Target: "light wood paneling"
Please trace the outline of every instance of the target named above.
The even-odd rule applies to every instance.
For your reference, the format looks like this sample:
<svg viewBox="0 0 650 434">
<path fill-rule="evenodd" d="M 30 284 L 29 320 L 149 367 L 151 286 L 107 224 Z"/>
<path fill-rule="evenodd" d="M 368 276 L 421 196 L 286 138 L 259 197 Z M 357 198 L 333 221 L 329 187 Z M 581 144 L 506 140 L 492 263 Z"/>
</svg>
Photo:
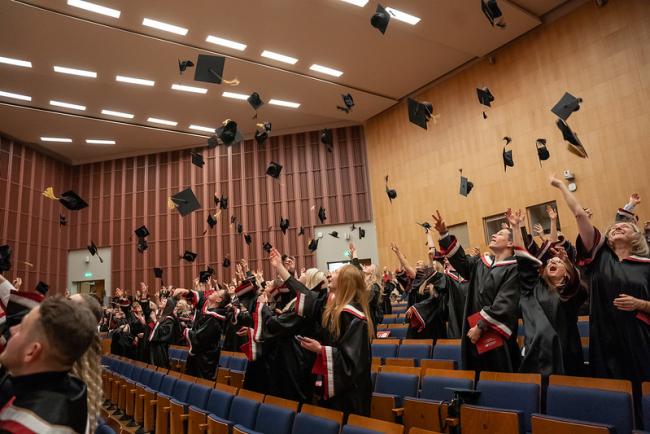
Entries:
<svg viewBox="0 0 650 434">
<path fill-rule="evenodd" d="M 382 265 L 398 265 L 388 243 L 397 242 L 411 261 L 425 258 L 424 233 L 414 222 L 431 221 L 431 213 L 439 208 L 449 225 L 467 222 L 471 244 L 485 249 L 482 218 L 505 211 L 508 207 L 519 208 L 558 199 L 562 230 L 572 239 L 576 234 L 575 222 L 555 190 L 548 185 L 547 174 L 568 169 L 575 173 L 579 200 L 594 211 L 594 223 L 601 228 L 612 222 L 615 210 L 626 202 L 631 192 L 638 192 L 646 200 L 638 209 L 642 219 L 650 219 L 650 174 L 647 169 L 650 162 L 650 2 L 642 0 L 613 0 L 600 9 L 589 1 L 567 16 L 533 31 L 495 53 L 496 63 L 492 65 L 486 60 L 436 85 L 416 97 L 420 100 L 433 102 L 435 112 L 441 114 L 438 123 L 425 131 L 409 123 L 405 102 L 369 120 L 365 126 L 371 190 L 377 227 L 379 254 Z M 568 151 L 550 109 L 566 90 L 585 99 L 582 107 L 568 122 L 579 135 L 591 157 L 582 160 Z M 485 85 L 490 88 L 496 99 L 485 121 L 474 88 Z M 516 166 L 504 173 L 501 156 L 503 144 L 502 136 L 511 136 Z M 551 157 L 540 169 L 535 148 L 535 139 L 547 138 Z M 458 195 L 460 167 L 475 186 L 468 198 Z M 387 173 L 391 176 L 391 187 L 397 189 L 398 197 L 391 205 L 384 192 L 384 177 Z"/>
</svg>

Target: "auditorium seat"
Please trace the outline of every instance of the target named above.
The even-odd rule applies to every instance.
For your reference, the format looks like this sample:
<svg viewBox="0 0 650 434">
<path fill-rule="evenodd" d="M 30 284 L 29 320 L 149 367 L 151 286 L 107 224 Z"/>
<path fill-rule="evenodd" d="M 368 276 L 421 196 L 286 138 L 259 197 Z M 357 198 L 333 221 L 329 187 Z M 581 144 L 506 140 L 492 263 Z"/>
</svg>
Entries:
<svg viewBox="0 0 650 434">
<path fill-rule="evenodd" d="M 174 387 L 169 395 L 161 392 L 157 395 L 156 413 L 155 432 L 158 434 L 169 434 L 171 401 L 175 399 L 179 402 L 186 402 L 192 383 L 183 380 L 179 380 L 175 383 Z"/>
<path fill-rule="evenodd" d="M 312 414 L 301 412 L 295 415 L 293 428 L 291 434 L 339 434 L 340 424 L 333 420 L 312 415 Z"/>
<path fill-rule="evenodd" d="M 136 384 L 136 390 L 134 396 L 134 420 L 137 425 L 142 425 L 144 420 L 144 412 L 145 390 L 156 391 L 160 389 L 164 375 L 159 372 L 153 371 L 147 382 L 140 384 Z"/>
<path fill-rule="evenodd" d="M 619 380 L 550 375 L 547 392 L 547 415 L 594 423 L 614 425 L 618 434 L 628 434 L 632 431 L 633 425 L 632 387 L 630 382 L 625 380 Z"/>
<path fill-rule="evenodd" d="M 615 434 L 615 427 L 612 425 L 598 424 L 563 418 L 554 417 L 546 415 L 532 414 L 532 434 Z"/>
<path fill-rule="evenodd" d="M 397 357 L 402 359 L 406 358 L 415 359 L 415 365 L 419 367 L 419 359 L 428 359 L 431 355 L 431 349 L 432 345 L 428 344 L 406 344 L 402 343 L 399 347 Z"/>
<path fill-rule="evenodd" d="M 397 327 L 389 328 L 391 332 L 391 337 L 402 339 L 406 338 L 408 330 L 408 328 L 409 327 L 400 325 Z"/>
<path fill-rule="evenodd" d="M 381 359 L 381 363 L 386 358 L 392 358 L 397 356 L 398 345 L 394 344 L 376 343 L 375 344 L 375 340 L 371 345 L 371 349 L 372 357 Z"/>
<path fill-rule="evenodd" d="M 642 385 L 642 398 L 643 420 L 644 426 L 646 430 L 650 430 L 650 382 L 644 382 Z"/>
<path fill-rule="evenodd" d="M 233 434 L 238 431 L 242 433 L 253 434 L 258 432 L 266 434 L 290 434 L 292 429 L 295 412 L 288 409 L 269 404 L 261 404 L 258 411 L 256 420 L 254 430 L 238 425 L 233 428 Z"/>
<path fill-rule="evenodd" d="M 236 425 L 251 429 L 254 427 L 260 405 L 260 402 L 239 396 L 234 396 L 227 418 L 221 417 L 215 414 L 209 414 L 207 420 L 209 433 L 220 434 L 226 434 L 231 431 L 231 428 Z"/>
<path fill-rule="evenodd" d="M 416 427 L 413 427 L 409 429 L 406 434 L 441 434 L 441 433 L 434 431 L 429 430 Z"/>
<path fill-rule="evenodd" d="M 461 349 L 460 344 L 445 344 L 437 342 L 433 349 L 432 358 L 438 360 L 451 360 L 455 362 L 457 366 L 461 366 Z"/>
<path fill-rule="evenodd" d="M 587 321 L 578 321 L 577 324 L 580 337 L 589 337 L 589 322 Z"/>
<path fill-rule="evenodd" d="M 426 369 L 422 381 L 422 386 L 419 397 L 423 399 L 441 401 L 447 401 L 453 399 L 453 393 L 446 388 L 452 388 L 473 389 L 475 375 L 474 371 L 451 370 L 433 369 Z"/>
<path fill-rule="evenodd" d="M 402 405 L 402 399 L 405 397 L 416 397 L 418 391 L 419 375 L 412 375 L 380 372 L 377 376 L 371 403 L 371 416 L 375 418 L 391 422 L 395 420 L 393 409 L 396 409 Z"/>
<path fill-rule="evenodd" d="M 190 406 L 188 410 L 188 429 L 187 434 L 199 434 L 204 432 L 207 428 L 207 415 L 212 414 L 221 418 L 225 418 L 228 416 L 234 395 L 217 389 L 212 389 L 209 393 L 208 399 L 204 408 L 200 408 L 195 406 Z"/>
<path fill-rule="evenodd" d="M 343 428 L 342 433 L 347 434 L 403 434 L 404 430 L 403 425 L 398 424 L 352 414 L 350 414 L 346 424 Z"/>
<path fill-rule="evenodd" d="M 185 434 L 186 430 L 185 431 L 186 422 L 189 417 L 189 407 L 192 406 L 198 408 L 205 408 L 211 389 L 205 386 L 198 384 L 192 384 L 187 395 L 186 400 L 182 400 L 176 397 L 170 402 L 170 434 Z"/>
<path fill-rule="evenodd" d="M 424 370 L 431 368 L 434 369 L 447 369 L 452 370 L 457 369 L 457 362 L 454 360 L 432 359 L 421 359 L 419 363 L 420 363 L 420 367 Z"/>
<path fill-rule="evenodd" d="M 511 434 L 523 434 L 522 426 L 523 413 L 519 411 L 483 407 L 465 404 L 463 404 L 460 411 L 461 431 L 464 434 L 484 434 L 488 433 Z"/>
<path fill-rule="evenodd" d="M 421 378 L 421 368 L 419 367 L 400 366 L 394 365 L 384 365 L 380 367 L 380 372 L 387 373 L 394 373 L 401 374 L 416 375 Z"/>
<path fill-rule="evenodd" d="M 264 399 L 264 403 L 288 409 L 294 412 L 298 412 L 300 406 L 299 402 L 278 397 L 271 395 L 266 395 Z"/>
<path fill-rule="evenodd" d="M 149 432 L 154 430 L 156 426 L 156 417 L 157 409 L 160 403 L 158 400 L 158 394 L 162 394 L 164 396 L 170 396 L 178 379 L 168 375 L 164 375 L 160 384 L 160 388 L 156 390 L 145 388 L 143 400 L 144 400 L 143 413 L 143 422 L 142 427 L 145 432 Z"/>
</svg>

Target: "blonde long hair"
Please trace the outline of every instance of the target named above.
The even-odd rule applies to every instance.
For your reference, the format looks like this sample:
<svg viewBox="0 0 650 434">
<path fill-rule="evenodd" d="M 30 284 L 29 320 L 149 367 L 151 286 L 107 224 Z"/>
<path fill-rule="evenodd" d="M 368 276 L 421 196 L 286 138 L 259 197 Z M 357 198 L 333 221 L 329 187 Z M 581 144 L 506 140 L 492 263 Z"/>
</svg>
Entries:
<svg viewBox="0 0 650 434">
<path fill-rule="evenodd" d="M 336 291 L 333 297 L 329 299 L 323 313 L 322 322 L 322 326 L 325 328 L 337 339 L 340 335 L 340 316 L 343 309 L 346 305 L 353 303 L 359 304 L 367 320 L 368 326 L 369 340 L 374 336 L 374 329 L 368 306 L 368 294 L 362 273 L 357 268 L 352 265 L 346 265 L 337 270 L 336 287 Z"/>
<path fill-rule="evenodd" d="M 317 268 L 311 268 L 306 270 L 304 274 L 305 278 L 303 279 L 305 280 L 304 284 L 307 288 L 311 290 L 318 286 L 322 282 L 326 283 L 327 281 L 325 274 Z"/>
<path fill-rule="evenodd" d="M 606 234 L 609 246 L 612 247 L 612 243 L 609 237 L 612 230 L 617 224 L 626 224 L 632 229 L 634 233 L 634 237 L 630 245 L 630 251 L 632 255 L 642 256 L 644 257 L 648 255 L 650 251 L 648 244 L 645 238 L 645 234 L 640 229 L 637 225 L 631 222 L 619 222 L 612 225 L 607 229 Z"/>
</svg>

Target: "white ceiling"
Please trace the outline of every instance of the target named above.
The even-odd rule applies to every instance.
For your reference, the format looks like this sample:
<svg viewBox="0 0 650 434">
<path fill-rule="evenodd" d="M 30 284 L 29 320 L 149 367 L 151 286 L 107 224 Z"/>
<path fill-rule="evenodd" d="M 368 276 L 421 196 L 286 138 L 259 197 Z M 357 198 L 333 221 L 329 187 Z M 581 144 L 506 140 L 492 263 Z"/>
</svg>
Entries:
<svg viewBox="0 0 650 434">
<path fill-rule="evenodd" d="M 400 99 L 463 64 L 492 51 L 541 24 L 540 17 L 566 0 L 499 0 L 507 25 L 505 29 L 492 28 L 480 11 L 479 0 L 386 0 L 382 3 L 422 18 L 415 27 L 392 19 L 384 36 L 368 24 L 378 2 L 371 0 L 363 9 L 339 0 L 249 0 L 245 1 L 183 0 L 94 0 L 99 4 L 122 11 L 119 20 L 68 6 L 65 0 L 0 0 L 0 56 L 32 61 L 32 69 L 0 64 L 0 90 L 32 96 L 29 102 L 0 97 L 0 132 L 45 148 L 73 164 L 194 146 L 206 140 L 188 128 L 190 124 L 216 127 L 227 117 L 237 121 L 246 138 L 253 135 L 256 122 L 267 120 L 273 123 L 272 135 L 360 123 L 394 105 Z M 238 77 L 239 87 L 193 82 L 194 70 L 178 75 L 177 59 L 195 59 L 199 53 L 217 53 L 227 56 L 224 78 Z M 257 120 L 252 119 L 254 112 L 247 102 L 222 98 L 223 90 L 247 94 L 257 91 L 265 102 L 273 98 L 301 103 L 297 110 L 264 104 Z M 190 29 L 187 35 L 181 36 L 142 26 L 144 16 Z M 208 34 L 247 44 L 244 52 L 205 43 Z M 54 73 L 53 64 L 98 72 L 96 79 Z M 265 48 L 300 59 L 294 66 L 259 57 Z M 156 80 L 153 88 L 115 82 L 116 74 Z M 179 92 L 169 89 L 174 82 L 208 88 L 206 95 Z M 313 62 L 344 71 L 339 79 L 308 70 Z M 342 103 L 340 94 L 351 92 L 357 105 L 349 115 L 335 108 Z M 86 106 L 85 112 L 49 106 L 49 100 L 59 100 Z M 121 120 L 100 114 L 103 108 L 135 114 L 133 120 Z M 149 116 L 178 121 L 177 127 L 161 127 L 146 121 Z M 73 144 L 40 143 L 40 136 L 70 137 Z M 93 146 L 83 143 L 86 138 L 115 139 L 116 145 Z"/>
</svg>

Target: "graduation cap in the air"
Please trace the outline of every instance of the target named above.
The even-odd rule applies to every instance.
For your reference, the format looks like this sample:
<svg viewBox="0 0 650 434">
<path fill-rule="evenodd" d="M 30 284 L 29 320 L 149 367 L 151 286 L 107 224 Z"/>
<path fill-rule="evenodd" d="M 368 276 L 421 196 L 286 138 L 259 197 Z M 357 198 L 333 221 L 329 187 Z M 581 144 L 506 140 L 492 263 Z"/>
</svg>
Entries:
<svg viewBox="0 0 650 434">
<path fill-rule="evenodd" d="M 319 138 L 321 143 L 325 145 L 328 152 L 332 152 L 333 148 L 333 135 L 331 130 L 329 129 L 323 129 L 320 133 Z"/>
<path fill-rule="evenodd" d="M 47 283 L 40 281 L 39 281 L 35 288 L 37 292 L 38 292 L 44 296 L 46 295 L 49 289 L 49 285 Z"/>
<path fill-rule="evenodd" d="M 138 238 L 137 247 L 138 252 L 141 253 L 148 249 L 148 243 L 146 239 L 144 238 Z"/>
<path fill-rule="evenodd" d="M 11 255 L 12 253 L 10 245 L 2 245 L 0 248 L 0 274 L 5 271 L 9 271 L 11 268 Z"/>
<path fill-rule="evenodd" d="M 239 80 L 236 79 L 228 80 L 223 79 L 223 72 L 225 64 L 225 57 L 221 56 L 200 54 L 197 61 L 195 72 L 194 80 L 204 82 L 219 84 L 223 83 L 230 85 L 235 85 L 239 84 Z"/>
<path fill-rule="evenodd" d="M 289 220 L 282 217 L 280 219 L 280 229 L 281 229 L 283 234 L 285 234 L 289 227 Z"/>
<path fill-rule="evenodd" d="M 210 228 L 212 228 L 217 224 L 217 220 L 213 214 L 209 214 L 207 220 L 207 222 Z"/>
<path fill-rule="evenodd" d="M 462 176 L 462 170 L 460 170 L 460 191 L 459 193 L 464 196 L 468 196 L 472 189 L 474 185 L 471 181 L 469 181 L 467 177 Z"/>
<path fill-rule="evenodd" d="M 235 224 L 236 220 L 237 222 L 237 217 L 235 215 L 231 215 L 230 220 L 230 225 Z"/>
<path fill-rule="evenodd" d="M 580 103 L 582 103 L 582 98 L 578 98 L 566 92 L 562 97 L 558 103 L 550 110 L 561 119 L 567 121 L 571 114 L 576 111 L 580 110 Z"/>
<path fill-rule="evenodd" d="M 247 99 L 248 102 L 253 109 L 257 112 L 257 111 L 259 107 L 261 107 L 264 103 L 261 98 L 258 92 L 253 92 Z M 252 118 L 257 118 L 257 113 L 256 113 L 254 117 Z"/>
<path fill-rule="evenodd" d="M 60 226 L 66 226 L 67 224 L 67 219 L 64 215 L 60 215 L 59 222 Z"/>
<path fill-rule="evenodd" d="M 243 226 L 240 222 L 240 224 L 237 224 L 237 232 L 238 234 L 242 234 L 243 232 Z"/>
<path fill-rule="evenodd" d="M 342 98 L 345 106 L 341 106 L 337 105 L 337 109 L 346 112 L 344 113 L 349 113 L 355 105 L 352 95 L 350 93 L 342 95 L 341 96 Z"/>
<path fill-rule="evenodd" d="M 310 251 L 313 252 L 317 250 L 319 241 L 318 239 L 312 239 L 308 242 L 307 246 Z"/>
<path fill-rule="evenodd" d="M 226 268 L 230 267 L 231 263 L 230 259 L 226 256 L 227 257 L 224 257 L 222 264 L 223 267 Z"/>
<path fill-rule="evenodd" d="M 263 250 L 268 253 L 270 253 L 273 247 L 269 242 L 264 242 L 263 245 Z"/>
<path fill-rule="evenodd" d="M 380 4 L 378 4 L 375 14 L 371 18 L 370 22 L 372 27 L 376 28 L 384 35 L 390 20 L 390 15 L 388 11 Z"/>
<path fill-rule="evenodd" d="M 199 274 L 199 282 L 201 283 L 205 283 L 208 281 L 212 274 L 209 269 L 204 271 L 200 271 Z"/>
<path fill-rule="evenodd" d="M 94 242 L 91 239 L 91 244 L 87 246 L 88 251 L 90 252 L 91 256 L 97 256 L 100 261 L 100 263 L 103 263 L 103 260 L 99 254 L 98 249 Z"/>
<path fill-rule="evenodd" d="M 272 126 L 271 122 L 265 121 L 266 122 L 256 124 L 257 128 L 254 136 L 257 143 L 261 145 L 265 142 L 268 137 L 269 133 L 271 132 Z"/>
<path fill-rule="evenodd" d="M 53 191 L 53 187 L 49 187 L 44 190 L 42 194 L 46 197 L 52 200 L 57 200 L 66 208 L 72 211 L 80 210 L 89 206 L 78 194 L 71 190 L 64 192 L 60 197 L 56 197 Z"/>
<path fill-rule="evenodd" d="M 390 202 L 397 197 L 397 193 L 395 189 L 393 189 L 389 188 L 388 183 L 389 175 L 386 175 L 385 178 L 385 190 Z"/>
<path fill-rule="evenodd" d="M 433 108 L 432 103 L 428 102 L 419 102 L 411 98 L 408 98 L 408 113 L 409 121 L 414 124 L 426 130 L 427 128 L 427 122 L 432 118 L 433 114 Z"/>
<path fill-rule="evenodd" d="M 577 136 L 577 135 L 569 126 L 564 120 L 558 118 L 556 124 L 562 133 L 563 139 L 569 143 L 569 150 L 575 154 L 583 158 L 587 158 L 588 156 L 586 150 Z"/>
<path fill-rule="evenodd" d="M 187 250 L 185 250 L 185 251 L 181 257 L 181 259 L 182 259 L 188 262 L 194 262 L 196 259 L 198 255 L 197 253 Z"/>
<path fill-rule="evenodd" d="M 490 108 L 491 104 L 495 99 L 488 87 L 476 88 L 479 103 Z M 483 112 L 483 118 L 487 120 L 487 116 L 484 110 Z"/>
<path fill-rule="evenodd" d="M 506 25 L 503 19 L 502 13 L 497 3 L 497 0 L 481 0 L 481 8 L 483 13 L 488 19 L 492 26 L 496 26 L 505 29 Z"/>
<path fill-rule="evenodd" d="M 549 159 L 550 155 L 550 154 L 546 146 L 547 142 L 545 138 L 538 138 L 536 141 L 536 148 L 539 161 L 540 165 L 540 167 L 542 166 L 541 162 Z"/>
<path fill-rule="evenodd" d="M 273 162 L 270 162 L 268 167 L 266 171 L 266 175 L 273 177 L 273 178 L 278 179 L 282 170 L 283 166 L 277 163 L 272 161 Z"/>
<path fill-rule="evenodd" d="M 201 153 L 191 152 L 191 163 L 200 168 L 204 167 L 205 162 L 203 157 Z"/>
<path fill-rule="evenodd" d="M 339 235 L 337 231 L 333 231 L 329 233 L 329 235 L 335 238 L 339 238 Z"/>
<path fill-rule="evenodd" d="M 178 64 L 180 73 L 182 76 L 182 73 L 186 71 L 186 69 L 190 67 L 194 67 L 194 63 L 190 60 L 182 60 L 178 59 Z"/>
<path fill-rule="evenodd" d="M 168 207 L 172 209 L 176 208 L 179 213 L 183 217 L 201 208 L 201 206 L 197 198 L 190 187 L 171 196 L 168 201 Z"/>
<path fill-rule="evenodd" d="M 360 227 L 358 227 L 358 235 L 359 239 L 363 239 L 364 238 L 366 233 L 365 230 Z"/>
<path fill-rule="evenodd" d="M 431 229 L 431 225 L 430 223 L 425 221 L 426 222 L 420 223 L 416 222 L 416 224 L 417 224 L 423 228 L 424 228 L 426 234 Z"/>
<path fill-rule="evenodd" d="M 503 149 L 502 156 L 504 167 L 504 173 L 507 169 L 507 167 L 514 167 L 513 152 L 512 150 L 506 150 L 506 147 L 510 144 L 512 140 L 509 136 L 506 136 L 502 139 L 507 142 L 506 143 Z"/>
<path fill-rule="evenodd" d="M 301 226 L 299 229 L 299 231 L 297 235 L 300 236 L 304 235 L 305 232 L 304 227 Z"/>
<path fill-rule="evenodd" d="M 142 238 L 146 237 L 151 234 L 150 233 L 148 229 L 145 225 L 142 225 L 134 231 L 137 237 Z"/>
<path fill-rule="evenodd" d="M 247 245 L 250 245 L 252 243 L 252 239 L 251 235 L 247 233 L 248 234 L 244 234 L 244 239 Z"/>
<path fill-rule="evenodd" d="M 215 206 L 216 206 L 223 210 L 223 209 L 227 209 L 228 203 L 228 197 L 223 195 L 219 196 L 218 197 L 216 193 L 214 194 L 214 198 Z"/>
<path fill-rule="evenodd" d="M 237 127 L 237 123 L 233 120 L 227 119 L 221 124 L 223 125 L 216 129 L 216 135 L 220 142 L 228 146 L 239 143 L 243 140 L 243 136 Z"/>
<path fill-rule="evenodd" d="M 322 207 L 319 207 L 318 215 L 319 221 L 320 219 L 321 224 L 327 219 L 326 214 L 326 210 L 321 206 Z"/>
<path fill-rule="evenodd" d="M 154 271 L 155 278 L 157 278 L 162 279 L 163 275 L 163 269 L 159 267 L 154 267 L 153 271 Z"/>
</svg>

